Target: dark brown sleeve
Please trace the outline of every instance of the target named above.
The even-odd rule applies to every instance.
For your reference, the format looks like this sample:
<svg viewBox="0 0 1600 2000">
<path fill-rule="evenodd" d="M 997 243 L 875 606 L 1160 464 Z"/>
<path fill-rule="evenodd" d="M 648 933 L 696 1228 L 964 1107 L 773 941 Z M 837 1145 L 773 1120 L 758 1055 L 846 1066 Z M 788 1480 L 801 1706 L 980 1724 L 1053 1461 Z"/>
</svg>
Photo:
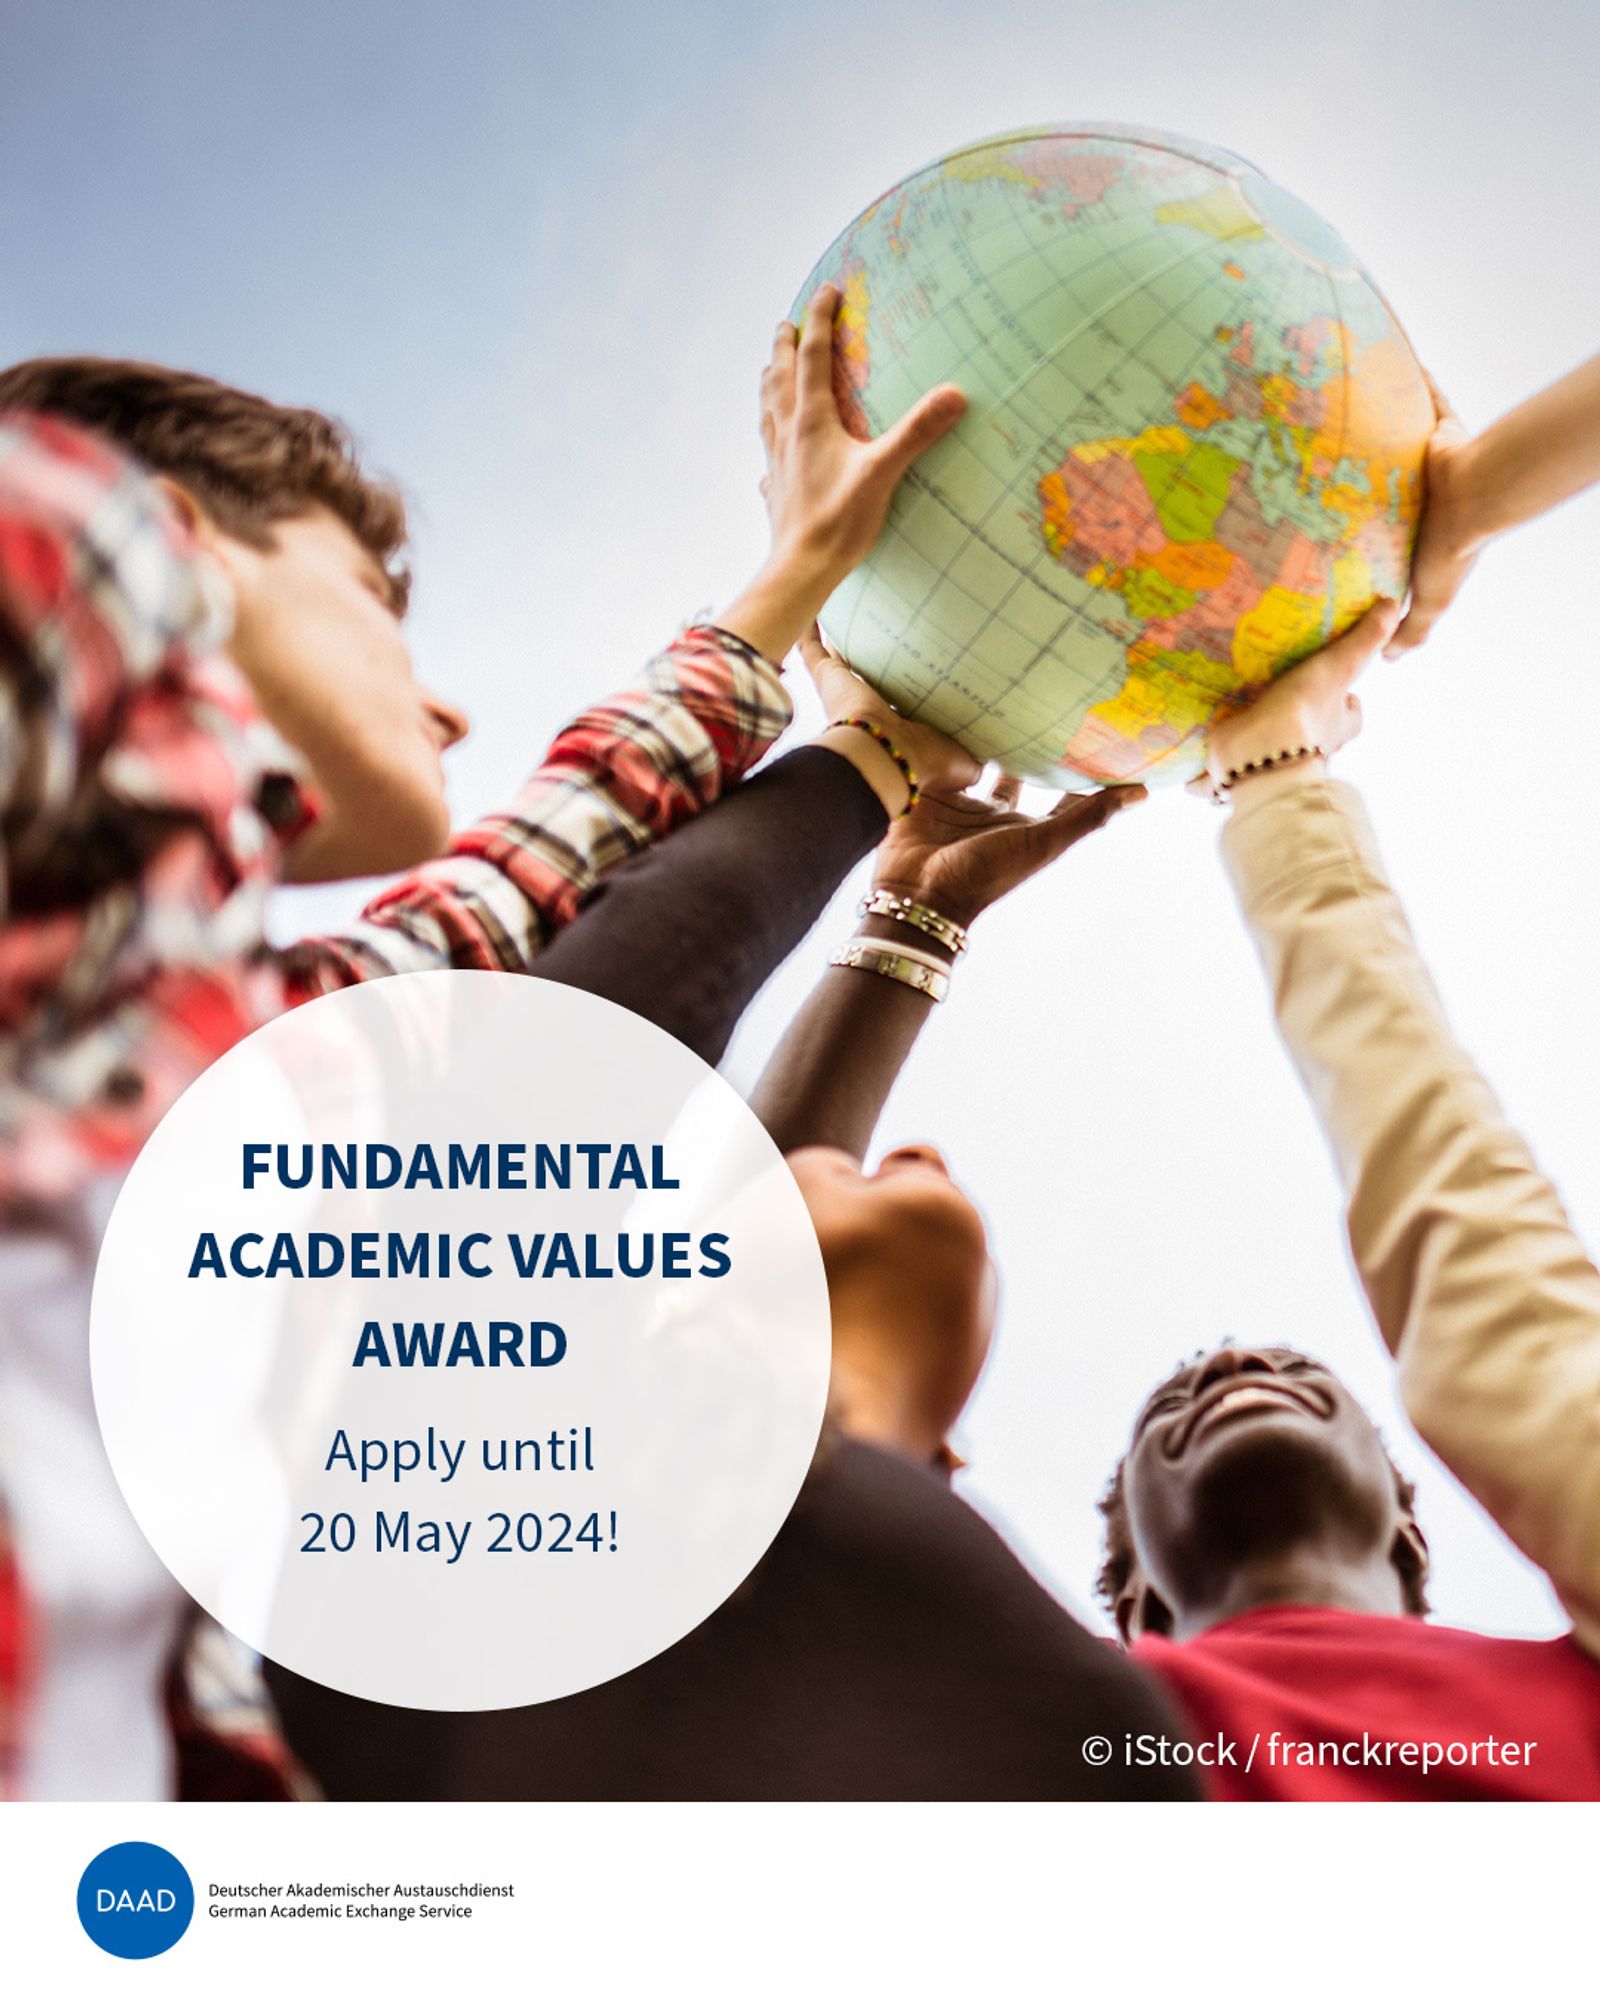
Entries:
<svg viewBox="0 0 1600 2000">
<path fill-rule="evenodd" d="M 713 1065 L 719 1061 L 742 1014 L 766 980 L 812 926 L 842 879 L 880 840 L 888 821 L 876 794 L 850 763 L 815 746 L 791 752 L 736 788 L 701 816 L 606 876 L 566 931 L 534 962 L 533 976 L 581 988 L 615 1002 L 664 1028 Z"/>
</svg>

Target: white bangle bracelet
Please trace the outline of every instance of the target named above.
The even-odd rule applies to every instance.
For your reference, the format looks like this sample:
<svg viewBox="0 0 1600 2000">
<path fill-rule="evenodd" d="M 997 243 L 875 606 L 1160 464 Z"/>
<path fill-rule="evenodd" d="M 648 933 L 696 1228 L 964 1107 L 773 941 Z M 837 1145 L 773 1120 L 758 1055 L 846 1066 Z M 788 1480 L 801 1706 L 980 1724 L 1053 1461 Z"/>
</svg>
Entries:
<svg viewBox="0 0 1600 2000">
<path fill-rule="evenodd" d="M 950 981 L 948 965 L 931 954 L 914 947 L 888 943 L 881 940 L 854 938 L 842 945 L 831 957 L 830 964 L 836 967 L 865 970 L 894 980 L 924 994 L 937 1005 L 948 996 Z"/>
</svg>

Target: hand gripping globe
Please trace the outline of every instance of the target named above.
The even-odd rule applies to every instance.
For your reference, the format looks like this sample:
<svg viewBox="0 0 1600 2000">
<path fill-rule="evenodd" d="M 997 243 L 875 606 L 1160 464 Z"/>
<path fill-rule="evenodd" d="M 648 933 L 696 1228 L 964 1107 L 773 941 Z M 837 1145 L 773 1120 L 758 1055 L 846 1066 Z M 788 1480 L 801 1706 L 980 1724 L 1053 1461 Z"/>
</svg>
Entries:
<svg viewBox="0 0 1600 2000">
<path fill-rule="evenodd" d="M 822 626 L 833 645 L 906 715 L 933 724 L 1016 775 L 1070 790 L 1129 780 L 1178 781 L 1200 770 L 1207 724 L 1350 625 L 1378 595 L 1403 596 L 1434 409 L 1425 376 L 1383 296 L 1336 232 L 1238 156 L 1193 141 L 1129 127 L 1021 131 L 948 154 L 895 187 L 848 226 L 811 273 L 796 310 L 826 282 L 843 294 L 835 335 L 835 387 L 848 424 L 861 437 L 881 433 L 936 384 L 954 379 L 970 398 L 966 417 L 902 482 L 877 550 L 828 601 Z"/>
</svg>

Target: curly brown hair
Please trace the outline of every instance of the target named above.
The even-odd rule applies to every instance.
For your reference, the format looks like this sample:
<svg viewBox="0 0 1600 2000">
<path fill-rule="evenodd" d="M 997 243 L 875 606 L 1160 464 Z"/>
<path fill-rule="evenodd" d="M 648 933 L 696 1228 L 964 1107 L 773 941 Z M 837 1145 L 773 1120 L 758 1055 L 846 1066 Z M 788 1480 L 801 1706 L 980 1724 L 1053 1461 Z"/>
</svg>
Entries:
<svg viewBox="0 0 1600 2000">
<path fill-rule="evenodd" d="M 1118 1461 L 1098 1504 L 1104 1526 L 1104 1555 L 1096 1580 L 1096 1594 L 1115 1620 L 1116 1608 L 1137 1560 L 1127 1510 L 1124 1475 L 1127 1459 L 1126 1452 Z M 1409 1542 L 1398 1539 L 1392 1557 L 1402 1585 L 1406 1615 L 1425 1616 L 1430 1608 L 1426 1592 L 1426 1567 Z M 1414 1513 L 1415 1486 L 1401 1471 L 1385 1446 L 1400 1505 L 1407 1514 Z M 1152 1402 L 1178 1383 L 1203 1355 L 1197 1354 L 1180 1363 L 1150 1393 L 1146 1403 Z M 1295 1350 L 1281 1350 L 1305 1362 L 1314 1359 Z"/>
<path fill-rule="evenodd" d="M 259 547 L 271 546 L 273 524 L 321 504 L 342 521 L 388 576 L 394 609 L 404 612 L 412 581 L 402 556 L 407 537 L 406 505 L 394 484 L 363 472 L 352 437 L 342 424 L 315 410 L 278 404 L 202 375 L 144 362 L 84 356 L 34 358 L 0 371 L 0 410 L 47 411 L 109 437 L 152 470 L 176 481 L 223 532 Z"/>
</svg>

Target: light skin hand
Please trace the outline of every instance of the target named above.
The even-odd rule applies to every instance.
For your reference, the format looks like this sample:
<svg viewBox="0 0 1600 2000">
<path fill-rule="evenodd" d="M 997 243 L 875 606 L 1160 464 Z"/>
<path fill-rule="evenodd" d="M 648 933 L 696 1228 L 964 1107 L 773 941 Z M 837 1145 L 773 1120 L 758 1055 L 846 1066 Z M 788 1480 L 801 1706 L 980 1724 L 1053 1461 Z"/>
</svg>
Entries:
<svg viewBox="0 0 1600 2000">
<path fill-rule="evenodd" d="M 893 819 L 904 809 L 909 793 L 905 778 L 886 750 L 868 732 L 846 724 L 849 717 L 871 721 L 889 737 L 910 763 L 919 787 L 927 791 L 959 792 L 977 781 L 983 768 L 977 758 L 940 732 L 904 718 L 852 670 L 813 626 L 800 645 L 802 658 L 818 692 L 830 725 L 820 740 L 824 746 L 853 762 L 874 787 Z"/>
<path fill-rule="evenodd" d="M 1412 560 L 1408 609 L 1384 651 L 1392 659 L 1424 643 L 1460 590 L 1477 559 L 1486 539 L 1474 517 L 1471 436 L 1431 376 L 1427 377 L 1437 420 L 1428 444 L 1424 467 L 1425 507 Z"/>
<path fill-rule="evenodd" d="M 1344 635 L 1276 679 L 1251 706 L 1214 724 L 1208 738 L 1208 773 L 1188 788 L 1207 798 L 1231 771 L 1306 747 L 1318 754 L 1236 779 L 1227 792 L 1231 801 L 1262 796 L 1264 790 L 1324 775 L 1326 760 L 1358 734 L 1363 718 L 1354 683 L 1391 637 L 1400 613 L 1394 600 L 1380 600 Z"/>
<path fill-rule="evenodd" d="M 1387 650 L 1393 656 L 1421 645 L 1459 590 L 1481 549 L 1498 535 L 1548 511 L 1600 481 L 1600 356 L 1593 357 L 1513 409 L 1476 437 L 1469 437 L 1430 378 L 1440 420 L 1426 461 L 1427 499 L 1412 570 L 1412 607 Z"/>
<path fill-rule="evenodd" d="M 762 487 L 771 525 L 772 553 L 750 585 L 717 618 L 771 660 L 781 660 L 814 622 L 827 598 L 876 543 L 896 487 L 912 463 L 952 429 L 967 407 L 964 393 L 952 383 L 934 389 L 883 435 L 870 441 L 857 438 L 846 427 L 834 393 L 834 322 L 842 299 L 836 288 L 823 286 L 810 301 L 801 327 L 780 322 L 761 388 L 761 436 L 769 468 Z"/>
</svg>

